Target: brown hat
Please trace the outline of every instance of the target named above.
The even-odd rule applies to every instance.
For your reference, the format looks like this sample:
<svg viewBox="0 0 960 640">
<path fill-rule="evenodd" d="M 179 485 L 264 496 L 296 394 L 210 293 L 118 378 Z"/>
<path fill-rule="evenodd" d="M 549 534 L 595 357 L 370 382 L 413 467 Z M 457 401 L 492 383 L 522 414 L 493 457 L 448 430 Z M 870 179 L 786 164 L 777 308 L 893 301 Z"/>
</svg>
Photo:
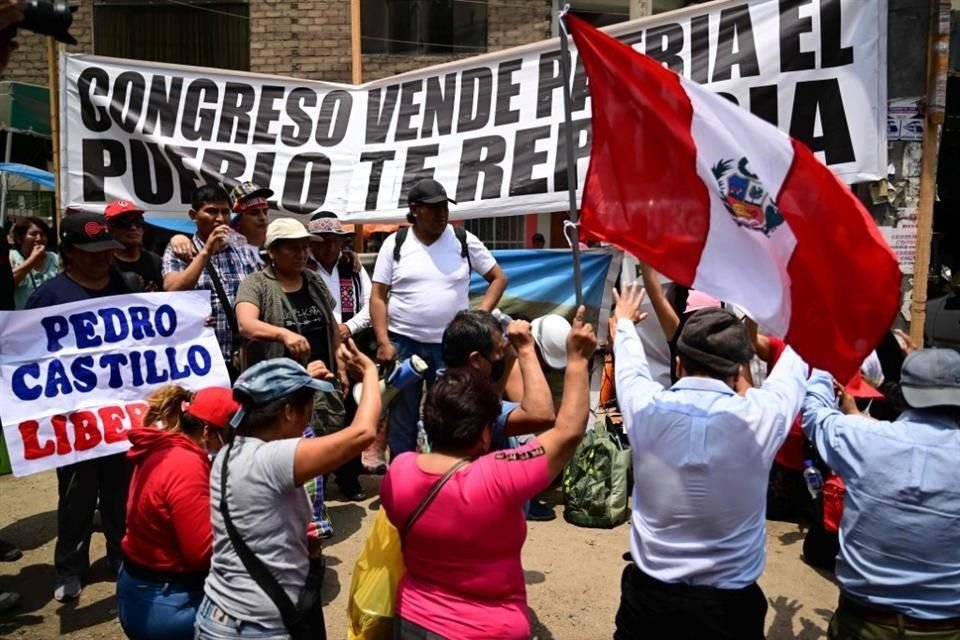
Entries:
<svg viewBox="0 0 960 640">
<path fill-rule="evenodd" d="M 751 360 L 755 351 L 744 324 L 729 310 L 718 308 L 706 308 L 694 312 L 686 322 L 680 334 L 677 344 L 677 349 L 680 354 L 712 371 L 726 375 L 736 375 L 741 365 Z"/>
</svg>

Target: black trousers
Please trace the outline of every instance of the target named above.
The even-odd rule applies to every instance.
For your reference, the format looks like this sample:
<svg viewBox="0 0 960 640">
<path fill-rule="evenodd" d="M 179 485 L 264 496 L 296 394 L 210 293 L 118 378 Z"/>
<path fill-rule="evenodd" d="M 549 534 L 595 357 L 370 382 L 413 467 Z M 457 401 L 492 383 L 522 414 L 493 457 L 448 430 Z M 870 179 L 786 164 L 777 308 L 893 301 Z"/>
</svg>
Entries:
<svg viewBox="0 0 960 640">
<path fill-rule="evenodd" d="M 130 468 L 125 456 L 121 453 L 65 466 L 57 469 L 59 497 L 57 516 L 57 537 L 54 562 L 57 572 L 61 577 L 82 576 L 90 566 L 89 548 L 93 527 L 94 514 L 99 504 L 103 529 L 106 540 L 108 562 L 114 570 L 118 570 L 122 560 L 121 541 L 125 532 L 125 510 L 130 478 Z"/>
<path fill-rule="evenodd" d="M 631 563 L 624 569 L 621 582 L 621 602 L 616 617 L 615 640 L 659 639 L 668 640 L 763 640 L 767 600 L 757 583 L 740 590 L 715 589 L 711 587 L 664 583 L 646 575 Z"/>
</svg>

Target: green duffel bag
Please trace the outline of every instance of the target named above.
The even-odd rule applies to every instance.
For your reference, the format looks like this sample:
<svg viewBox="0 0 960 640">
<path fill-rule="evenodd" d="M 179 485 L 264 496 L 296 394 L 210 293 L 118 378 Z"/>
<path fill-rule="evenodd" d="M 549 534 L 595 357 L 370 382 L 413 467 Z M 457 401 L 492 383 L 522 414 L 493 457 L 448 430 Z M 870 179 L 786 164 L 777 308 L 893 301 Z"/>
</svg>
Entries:
<svg viewBox="0 0 960 640">
<path fill-rule="evenodd" d="M 627 520 L 628 476 L 632 462 L 630 449 L 623 446 L 619 440 L 607 427 L 607 418 L 605 414 L 600 414 L 593 429 L 586 433 L 573 458 L 563 471 L 564 519 L 577 526 L 593 528 L 614 528 Z"/>
</svg>

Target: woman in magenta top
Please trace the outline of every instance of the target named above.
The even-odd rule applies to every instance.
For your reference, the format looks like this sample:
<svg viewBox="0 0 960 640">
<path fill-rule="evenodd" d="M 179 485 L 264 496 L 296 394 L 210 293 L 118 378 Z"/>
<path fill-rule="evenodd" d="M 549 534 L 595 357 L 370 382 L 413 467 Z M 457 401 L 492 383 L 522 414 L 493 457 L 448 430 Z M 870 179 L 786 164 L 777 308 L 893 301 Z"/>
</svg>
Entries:
<svg viewBox="0 0 960 640">
<path fill-rule="evenodd" d="M 449 371 L 439 378 L 428 395 L 424 413 L 424 427 L 433 449 L 429 454 L 405 453 L 393 460 L 381 486 L 381 501 L 391 522 L 401 531 L 435 484 L 462 459 L 471 461 L 456 471 L 403 537 L 403 558 L 407 570 L 398 587 L 394 637 L 407 640 L 441 637 L 460 640 L 475 638 L 528 639 L 531 635 L 520 554 L 527 532 L 523 504 L 546 488 L 572 456 L 583 435 L 588 415 L 588 364 L 597 344 L 592 326 L 584 324 L 580 308 L 567 341 L 568 357 L 562 401 L 554 427 L 518 449 L 490 453 L 492 424 L 500 413 L 500 399 L 490 382 L 477 371 Z"/>
</svg>

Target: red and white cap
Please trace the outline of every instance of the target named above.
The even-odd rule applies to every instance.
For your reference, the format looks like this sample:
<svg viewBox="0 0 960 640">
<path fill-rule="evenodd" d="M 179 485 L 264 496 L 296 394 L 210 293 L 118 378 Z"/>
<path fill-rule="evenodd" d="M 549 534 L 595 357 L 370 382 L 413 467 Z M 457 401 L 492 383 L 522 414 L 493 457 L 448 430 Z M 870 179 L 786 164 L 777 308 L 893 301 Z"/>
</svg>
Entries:
<svg viewBox="0 0 960 640">
<path fill-rule="evenodd" d="M 114 200 L 107 205 L 104 211 L 104 216 L 108 221 L 123 215 L 134 214 L 143 214 L 144 210 L 139 205 L 127 200 Z"/>
</svg>

